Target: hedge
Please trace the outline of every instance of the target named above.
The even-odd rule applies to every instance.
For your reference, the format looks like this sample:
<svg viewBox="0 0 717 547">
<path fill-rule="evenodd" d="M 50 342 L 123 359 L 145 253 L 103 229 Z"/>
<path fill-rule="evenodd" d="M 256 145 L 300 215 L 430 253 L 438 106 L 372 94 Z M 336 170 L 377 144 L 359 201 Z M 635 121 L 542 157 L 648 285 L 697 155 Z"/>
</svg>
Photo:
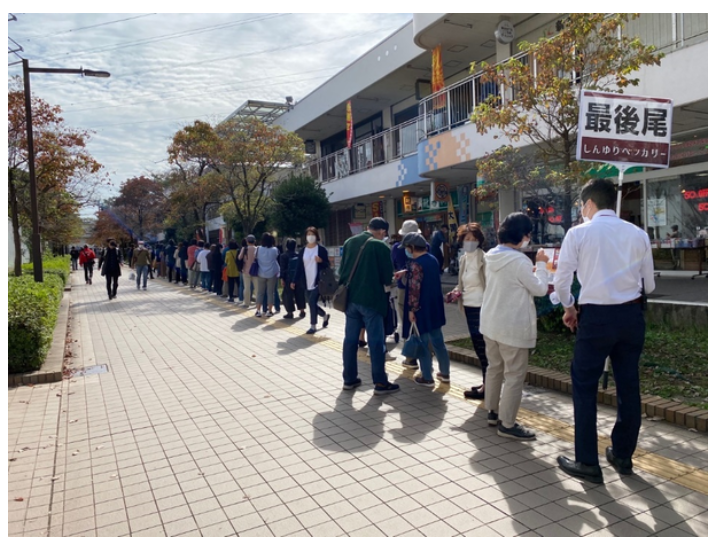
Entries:
<svg viewBox="0 0 717 547">
<path fill-rule="evenodd" d="M 35 282 L 32 275 L 32 265 L 23 265 L 23 276 L 19 277 L 10 276 L 8 291 L 8 373 L 23 373 L 40 369 L 51 346 L 53 334 L 66 281 L 69 276 L 69 262 L 67 258 L 43 259 L 44 282 L 39 284 Z"/>
</svg>

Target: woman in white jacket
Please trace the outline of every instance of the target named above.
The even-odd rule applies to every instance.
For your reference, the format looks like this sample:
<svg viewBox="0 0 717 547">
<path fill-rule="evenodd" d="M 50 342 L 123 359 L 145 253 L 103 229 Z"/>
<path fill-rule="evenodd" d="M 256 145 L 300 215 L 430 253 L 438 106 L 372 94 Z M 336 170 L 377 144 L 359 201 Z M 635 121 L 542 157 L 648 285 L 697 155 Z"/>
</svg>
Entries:
<svg viewBox="0 0 717 547">
<path fill-rule="evenodd" d="M 467 324 L 475 352 L 481 364 L 483 384 L 473 387 L 463 393 L 465 397 L 471 399 L 484 399 L 484 387 L 488 362 L 485 350 L 485 342 L 480 330 L 480 316 L 486 282 L 485 277 L 484 259 L 485 254 L 482 249 L 485 239 L 479 224 L 474 222 L 458 227 L 458 241 L 462 246 L 464 252 L 460 258 L 459 265 L 458 283 L 455 289 L 448 296 L 447 301 L 457 300 L 461 312 L 465 314 Z"/>
<path fill-rule="evenodd" d="M 485 389 L 485 406 L 488 410 L 488 424 L 498 427 L 498 435 L 519 440 L 533 440 L 536 433 L 515 422 L 522 397 L 522 387 L 526 376 L 530 348 L 536 347 L 537 327 L 534 297 L 546 295 L 548 289 L 546 264 L 548 259 L 542 248 L 536 255 L 535 272 L 532 262 L 520 249 L 529 246 L 532 224 L 528 216 L 522 213 L 511 213 L 502 223 L 498 232 L 499 245 L 485 255 L 486 283 L 480 320 L 480 330 L 484 337 L 489 365 L 486 376 Z"/>
</svg>

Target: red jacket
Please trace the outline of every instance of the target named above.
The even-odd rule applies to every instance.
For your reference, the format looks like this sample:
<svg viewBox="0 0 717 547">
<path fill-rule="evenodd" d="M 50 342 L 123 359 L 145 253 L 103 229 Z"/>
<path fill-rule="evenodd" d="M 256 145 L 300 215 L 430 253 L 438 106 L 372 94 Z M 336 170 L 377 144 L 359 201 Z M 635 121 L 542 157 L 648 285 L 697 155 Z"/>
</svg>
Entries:
<svg viewBox="0 0 717 547">
<path fill-rule="evenodd" d="M 86 262 L 90 262 L 94 263 L 96 256 L 93 250 L 89 248 L 85 249 L 84 248 L 80 251 L 79 260 L 80 265 L 84 265 Z"/>
</svg>

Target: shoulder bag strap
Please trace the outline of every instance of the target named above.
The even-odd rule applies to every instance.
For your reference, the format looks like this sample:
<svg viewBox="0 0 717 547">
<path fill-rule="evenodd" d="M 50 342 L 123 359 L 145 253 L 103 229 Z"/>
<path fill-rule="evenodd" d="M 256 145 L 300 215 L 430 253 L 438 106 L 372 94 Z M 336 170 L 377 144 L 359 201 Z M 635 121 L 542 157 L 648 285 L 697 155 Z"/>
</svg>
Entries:
<svg viewBox="0 0 717 547">
<path fill-rule="evenodd" d="M 369 237 L 365 242 L 360 249 L 359 253 L 355 261 L 349 276 L 346 283 L 346 287 L 348 287 L 354 274 L 358 264 L 363 251 L 369 241 L 370 241 L 371 237 Z"/>
</svg>

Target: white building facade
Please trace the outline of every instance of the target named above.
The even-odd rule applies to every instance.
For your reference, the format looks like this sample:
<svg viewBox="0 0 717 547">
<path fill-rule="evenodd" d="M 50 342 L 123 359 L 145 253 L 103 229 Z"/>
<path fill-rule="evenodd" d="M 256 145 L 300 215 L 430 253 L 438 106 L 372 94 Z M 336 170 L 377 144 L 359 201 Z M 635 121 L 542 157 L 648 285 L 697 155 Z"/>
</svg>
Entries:
<svg viewBox="0 0 717 547">
<path fill-rule="evenodd" d="M 516 44 L 557 33 L 564 14 L 414 14 L 414 19 L 279 116 L 275 122 L 303 138 L 311 159 L 304 168 L 324 184 L 334 211 L 323 241 L 332 246 L 341 245 L 354 229 L 379 215 L 387 219 L 394 234 L 406 218 L 416 219 L 426 234 L 447 221 L 448 203 L 430 193 L 437 183 L 450 192 L 457 222 L 479 221 L 489 235 L 507 213 L 527 208 L 522 196 L 513 191 L 504 191 L 490 202 L 479 202 L 472 194 L 477 179 L 476 160 L 507 142 L 490 134 L 481 136 L 469 119 L 474 107 L 488 91 L 480 84 L 480 71 L 470 74 L 471 63 L 495 63 L 520 54 Z M 707 61 L 708 49 L 707 14 L 643 14 L 625 30 L 666 54 L 660 66 L 646 67 L 638 72 L 639 85 L 624 91 L 628 94 L 670 98 L 674 104 L 670 168 L 625 175 L 625 182 L 634 185 L 623 203 L 623 217 L 647 229 L 657 246 L 676 223 L 685 239 L 707 234 L 707 114 L 708 92 Z M 431 96 L 431 51 L 441 45 L 445 88 Z M 346 103 L 351 100 L 354 132 L 352 147 L 346 147 Z M 559 242 L 563 229 L 554 226 L 552 232 L 540 233 L 540 239 Z M 497 29 L 512 29 L 512 38 L 501 35 L 497 41 Z M 435 115 L 434 100 L 446 105 L 440 116 Z M 655 218 L 655 207 L 664 213 Z"/>
</svg>

